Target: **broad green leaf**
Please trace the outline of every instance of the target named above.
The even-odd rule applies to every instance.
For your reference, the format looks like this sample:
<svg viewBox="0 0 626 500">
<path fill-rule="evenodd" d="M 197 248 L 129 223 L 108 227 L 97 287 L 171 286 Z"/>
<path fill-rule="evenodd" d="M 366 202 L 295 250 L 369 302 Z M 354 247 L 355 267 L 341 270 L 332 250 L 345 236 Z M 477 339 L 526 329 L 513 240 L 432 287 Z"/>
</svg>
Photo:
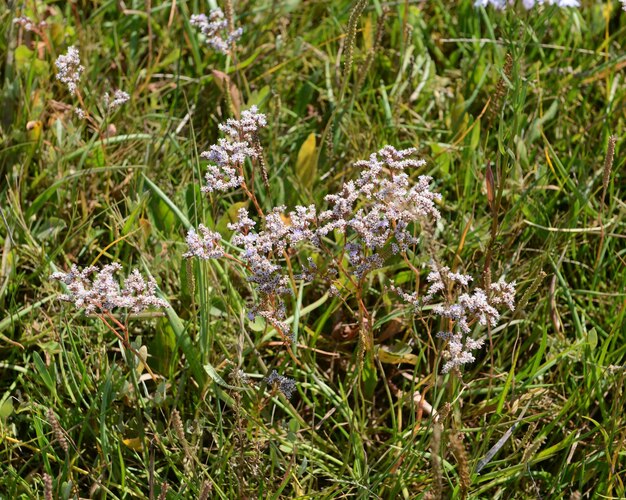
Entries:
<svg viewBox="0 0 626 500">
<path fill-rule="evenodd" d="M 3 401 L 0 405 L 0 419 L 5 420 L 12 414 L 14 409 L 11 397 L 10 397 Z"/>
<path fill-rule="evenodd" d="M 366 355 L 363 363 L 363 367 L 361 375 L 363 383 L 364 393 L 366 397 L 371 398 L 375 391 L 378 380 L 378 375 L 376 367 L 372 360 L 372 358 L 370 355 Z"/>
<path fill-rule="evenodd" d="M 270 89 L 269 85 L 265 85 L 265 86 L 258 90 L 251 92 L 247 102 L 247 108 L 249 108 L 253 105 L 260 106 L 268 97 L 270 93 Z"/>
<path fill-rule="evenodd" d="M 34 52 L 24 45 L 19 45 L 15 51 L 15 62 L 18 72 L 23 72 L 25 73 L 33 69 L 35 74 L 39 76 L 45 75 L 49 73 L 49 66 L 47 62 L 37 58 Z"/>
<path fill-rule="evenodd" d="M 473 125 L 472 130 L 470 134 L 470 148 L 475 151 L 478 147 L 480 142 L 481 122 L 480 117 Z"/>
<path fill-rule="evenodd" d="M 176 222 L 176 217 L 174 213 L 167 204 L 162 199 L 155 197 L 151 197 L 150 202 L 150 206 L 155 224 L 159 230 L 168 234 L 175 228 Z"/>
</svg>

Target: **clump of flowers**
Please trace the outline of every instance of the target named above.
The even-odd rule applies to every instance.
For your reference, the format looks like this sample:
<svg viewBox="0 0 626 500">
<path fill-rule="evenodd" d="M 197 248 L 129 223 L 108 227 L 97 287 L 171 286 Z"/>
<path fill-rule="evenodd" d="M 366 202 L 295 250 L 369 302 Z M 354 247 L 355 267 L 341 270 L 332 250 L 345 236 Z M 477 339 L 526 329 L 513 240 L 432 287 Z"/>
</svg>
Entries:
<svg viewBox="0 0 626 500">
<path fill-rule="evenodd" d="M 76 96 L 80 106 L 74 106 L 74 113 L 81 119 L 89 119 L 93 125 L 98 125 L 90 116 L 80 91 L 79 86 L 81 76 L 84 71 L 84 67 L 81 64 L 79 52 L 74 46 L 68 47 L 67 54 L 59 56 L 55 62 L 57 70 L 56 78 L 66 85 L 70 94 Z M 112 96 L 107 92 L 102 96 L 102 98 L 106 112 L 109 113 L 117 109 L 129 100 L 130 96 L 127 92 L 117 89 Z"/>
<path fill-rule="evenodd" d="M 71 95 L 75 95 L 77 90 L 81 75 L 85 68 L 81 64 L 79 53 L 75 46 L 70 46 L 68 49 L 66 54 L 59 56 L 55 62 L 57 70 L 56 78 L 64 84 L 66 85 Z"/>
<path fill-rule="evenodd" d="M 218 127 L 226 136 L 201 155 L 210 161 L 203 190 L 206 194 L 241 187 L 256 209 L 258 220 L 245 208 L 239 208 L 237 220 L 226 227 L 233 232 L 231 243 L 241 250 L 236 256 L 228 255 L 220 244 L 221 236 L 202 225 L 189 231 L 187 238 L 188 250 L 183 256 L 204 259 L 226 257 L 242 265 L 257 294 L 257 300 L 248 310 L 249 320 L 260 316 L 287 341 L 293 341 L 286 319 L 285 296 L 293 295 L 298 286 L 295 280 L 312 281 L 318 278 L 327 284 L 329 293 L 345 301 L 351 293 L 355 295 L 361 334 L 361 347 L 365 350 L 373 346 L 372 319 L 363 298 L 368 273 L 383 267 L 391 257 L 403 259 L 409 269 L 419 274 L 408 255 L 420 242 L 421 227 L 431 225 L 442 217 L 437 207 L 442 196 L 431 188 L 432 178 L 424 175 L 413 178 L 409 172 L 425 166 L 425 161 L 416 158 L 416 148 L 398 150 L 388 144 L 368 158 L 354 163 L 360 171 L 357 179 L 346 181 L 338 192 L 326 195 L 327 209 L 320 211 L 313 205 L 296 207 L 288 212 L 285 206 L 278 206 L 265 213 L 246 183 L 245 161 L 261 159 L 262 152 L 257 132 L 266 125 L 266 117 L 254 107 L 242 112 L 240 120 L 230 119 Z M 423 299 L 416 292 L 408 293 L 395 286 L 390 287 L 404 300 L 419 309 L 441 294 L 444 303 L 434 305 L 432 312 L 455 323 L 454 331 L 440 335 L 448 340 L 443 371 L 447 372 L 473 360 L 472 352 L 482 346 L 482 341 L 470 338 L 471 324 L 495 326 L 500 317 L 498 307 L 514 308 L 515 283 L 500 281 L 489 286 L 487 292 L 479 288 L 460 294 L 455 304 L 447 301 L 451 287 L 469 288 L 471 277 L 434 264 L 427 278 L 429 286 Z M 321 269 L 315 261 L 327 264 Z"/>
<path fill-rule="evenodd" d="M 47 25 L 46 21 L 41 21 L 38 23 L 36 23 L 27 16 L 21 16 L 13 19 L 13 23 L 18 25 L 22 27 L 26 31 L 31 31 L 39 34 Z"/>
<path fill-rule="evenodd" d="M 168 307 L 168 302 L 156 296 L 156 282 L 151 278 L 146 281 L 137 270 L 133 270 L 122 286 L 113 275 L 122 269 L 121 265 L 115 263 L 104 266 L 100 271 L 99 266 L 91 266 L 81 270 L 73 265 L 69 273 L 57 272 L 52 274 L 50 278 L 64 283 L 68 289 L 68 293 L 62 295 L 58 298 L 64 301 L 73 302 L 76 308 L 80 309 L 84 308 L 87 313 L 107 313 L 116 308 L 128 308 L 135 314 L 151 307 L 158 308 Z"/>
<path fill-rule="evenodd" d="M 274 385 L 278 387 L 279 391 L 283 393 L 287 399 L 291 399 L 292 396 L 296 389 L 296 384 L 294 380 L 279 374 L 276 370 L 273 370 L 269 376 L 265 379 L 268 385 Z"/>
<path fill-rule="evenodd" d="M 572 7 L 580 7 L 580 0 L 522 0 L 522 3 L 525 9 L 529 10 L 536 6 L 545 5 L 554 5 L 561 8 Z M 514 6 L 517 0 L 475 0 L 474 7 L 486 7 L 490 5 L 499 10 L 503 10 L 508 6 Z"/>
<path fill-rule="evenodd" d="M 118 89 L 113 93 L 112 99 L 108 92 L 104 93 L 103 99 L 105 107 L 108 111 L 112 111 L 118 108 L 125 103 L 130 99 L 130 95 L 128 93 Z"/>
<path fill-rule="evenodd" d="M 390 288 L 411 305 L 418 308 L 428 303 L 432 302 L 437 295 L 442 295 L 443 303 L 435 304 L 432 309 L 434 314 L 451 321 L 453 328 L 449 331 L 438 332 L 438 337 L 448 341 L 443 357 L 446 361 L 442 369 L 443 373 L 458 369 L 465 364 L 476 360 L 472 352 L 483 347 L 484 340 L 471 338 L 471 326 L 476 323 L 482 326 L 495 327 L 500 319 L 500 314 L 496 307 L 503 306 L 512 311 L 515 307 L 515 282 L 507 283 L 502 279 L 490 285 L 487 292 L 480 288 L 476 288 L 470 293 L 461 293 L 455 302 L 450 302 L 444 292 L 452 290 L 457 287 L 468 288 L 473 279 L 470 275 L 453 272 L 446 266 L 438 266 L 431 261 L 431 271 L 426 279 L 430 284 L 427 293 L 421 301 L 413 294 L 408 294 L 397 287 Z"/>
<path fill-rule="evenodd" d="M 348 260 L 353 269 L 353 273 L 359 280 L 373 269 L 382 267 L 384 259 L 380 251 L 389 245 L 393 254 L 405 252 L 409 246 L 417 244 L 417 240 L 412 234 L 411 224 L 415 222 L 440 219 L 440 215 L 435 203 L 441 199 L 441 195 L 430 190 L 431 177 L 421 175 L 416 183 L 412 182 L 405 170 L 409 168 L 418 168 L 424 165 L 424 161 L 413 158 L 416 152 L 414 148 L 398 150 L 391 146 L 386 146 L 366 160 L 358 161 L 353 165 L 362 169 L 358 180 L 345 182 L 340 193 L 327 195 L 325 199 L 332 208 L 319 214 L 319 220 L 323 223 L 317 231 L 318 237 L 323 237 L 335 231 L 346 234 L 350 240 L 346 245 Z"/>
<path fill-rule="evenodd" d="M 243 166 L 246 159 L 258 158 L 262 153 L 257 137 L 258 130 L 267 125 L 265 114 L 258 113 L 257 106 L 253 106 L 248 110 L 242 112 L 240 120 L 229 119 L 225 124 L 220 124 L 219 129 L 226 134 L 226 138 L 219 139 L 218 144 L 211 145 L 209 150 L 202 152 L 200 156 L 213 163 L 208 166 L 206 176 L 206 185 L 202 187 L 202 192 L 211 193 L 215 191 L 226 191 L 240 186 L 245 188 L 245 179 L 243 173 Z"/>
<path fill-rule="evenodd" d="M 201 259 L 206 260 L 213 258 L 219 258 L 224 255 L 224 251 L 220 244 L 221 238 L 220 234 L 210 230 L 201 223 L 198 227 L 198 234 L 193 228 L 189 230 L 187 237 L 187 244 L 190 250 L 182 256 L 185 257 L 197 257 Z"/>
<path fill-rule="evenodd" d="M 141 275 L 137 269 L 133 270 L 121 286 L 114 275 L 123 269 L 119 263 L 106 265 L 101 269 L 96 266 L 85 267 L 82 271 L 74 264 L 69 273 L 55 272 L 49 278 L 66 284 L 68 292 L 59 296 L 60 300 L 72 302 L 77 309 L 83 309 L 90 314 L 94 314 L 113 332 L 126 348 L 134 354 L 146 369 L 154 381 L 158 380 L 146 362 L 146 357 L 130 344 L 128 327 L 112 314 L 113 309 L 122 308 L 127 309 L 134 313 L 138 313 L 150 308 L 165 308 L 169 306 L 168 302 L 156 296 L 156 283 L 152 277 L 146 281 Z"/>
<path fill-rule="evenodd" d="M 222 10 L 218 8 L 210 11 L 208 18 L 205 14 L 193 15 L 190 20 L 191 24 L 197 27 L 206 38 L 206 43 L 210 45 L 214 50 L 224 54 L 228 53 L 229 48 L 233 42 L 238 41 L 244 31 L 241 27 L 234 30 L 229 30 L 228 22 Z"/>
</svg>

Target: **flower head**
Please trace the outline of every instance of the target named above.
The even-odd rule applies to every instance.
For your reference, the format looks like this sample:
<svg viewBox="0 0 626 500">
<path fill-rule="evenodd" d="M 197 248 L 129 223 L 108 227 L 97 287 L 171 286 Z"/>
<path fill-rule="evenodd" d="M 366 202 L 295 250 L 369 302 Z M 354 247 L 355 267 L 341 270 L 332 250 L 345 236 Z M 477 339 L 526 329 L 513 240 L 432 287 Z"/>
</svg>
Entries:
<svg viewBox="0 0 626 500">
<path fill-rule="evenodd" d="M 231 138 L 237 140 L 241 140 L 252 141 L 259 129 L 266 126 L 267 122 L 265 114 L 259 113 L 257 106 L 253 105 L 250 109 L 242 111 L 240 120 L 229 119 L 223 124 L 219 124 L 219 130 Z"/>
<path fill-rule="evenodd" d="M 221 238 L 219 233 L 211 231 L 201 223 L 198 227 L 199 235 L 192 227 L 189 231 L 186 239 L 189 251 L 182 255 L 186 258 L 197 257 L 206 260 L 213 258 L 219 258 L 224 255 L 224 251 L 220 244 Z"/>
<path fill-rule="evenodd" d="M 42 29 L 46 27 L 47 23 L 45 21 L 41 21 L 38 23 L 36 23 L 27 16 L 21 16 L 13 19 L 13 23 L 21 26 L 26 31 L 31 31 L 35 32 Z"/>
<path fill-rule="evenodd" d="M 49 278 L 62 282 L 67 286 L 69 293 L 59 296 L 61 300 L 73 302 L 78 309 L 84 308 L 87 313 L 99 313 L 109 311 L 115 308 L 127 308 L 136 314 L 150 307 L 161 308 L 168 307 L 168 303 L 164 300 L 156 297 L 156 282 L 151 278 L 146 282 L 137 269 L 133 270 L 122 288 L 113 275 L 122 269 L 121 265 L 115 263 L 104 266 L 101 270 L 96 266 L 87 267 L 81 271 L 74 265 L 69 273 L 57 272 L 52 274 Z"/>
<path fill-rule="evenodd" d="M 222 10 L 218 8 L 210 11 L 208 18 L 205 14 L 193 15 L 190 20 L 191 25 L 198 27 L 201 32 L 206 38 L 206 42 L 215 50 L 224 54 L 228 53 L 229 47 L 232 43 L 240 38 L 243 32 L 242 27 L 230 32 L 228 30 L 228 23 Z"/>
<path fill-rule="evenodd" d="M 522 0 L 522 3 L 525 9 L 529 10 L 533 8 L 537 5 L 554 5 L 561 8 L 572 7 L 580 7 L 580 0 Z M 486 7 L 490 5 L 499 10 L 506 9 L 507 5 L 512 6 L 515 4 L 515 0 L 475 0 L 474 5 L 476 7 Z"/>
<path fill-rule="evenodd" d="M 65 84 L 72 95 L 76 94 L 77 87 L 81 74 L 84 70 L 84 68 L 81 64 L 80 57 L 77 49 L 73 46 L 71 46 L 65 55 L 60 55 L 55 62 L 58 71 L 56 76 L 58 80 Z"/>
<path fill-rule="evenodd" d="M 350 234 L 353 245 L 348 253 L 349 260 L 357 277 L 363 277 L 366 273 L 383 265 L 384 260 L 378 252 L 390 242 L 392 252 L 396 253 L 407 250 L 409 246 L 417 243 L 417 238 L 412 235 L 411 223 L 433 219 L 437 220 L 440 216 L 435 204 L 441 197 L 440 193 L 433 192 L 430 188 L 431 177 L 419 176 L 417 182 L 413 182 L 405 170 L 411 168 L 418 168 L 424 165 L 425 161 L 414 158 L 416 152 L 414 148 L 398 150 L 388 145 L 370 156 L 368 160 L 357 161 L 354 166 L 362 168 L 358 180 L 345 182 L 340 193 L 327 195 L 325 199 L 330 205 L 329 209 L 320 213 L 318 218 L 321 223 L 317 231 L 318 237 L 323 237 L 334 231 Z"/>
<path fill-rule="evenodd" d="M 116 109 L 125 103 L 130 99 L 130 95 L 123 91 L 118 89 L 114 92 L 112 101 L 107 91 L 104 95 L 104 99 L 103 97 L 105 107 L 110 111 L 112 111 Z"/>
<path fill-rule="evenodd" d="M 281 392 L 289 399 L 291 398 L 296 389 L 296 384 L 294 380 L 279 374 L 276 370 L 273 370 L 269 376 L 265 379 L 268 384 L 272 385 L 276 384 Z"/>
<path fill-rule="evenodd" d="M 266 125 L 266 119 L 264 114 L 258 113 L 256 106 L 252 106 L 249 110 L 243 111 L 239 120 L 229 119 L 223 124 L 219 125 L 220 130 L 226 134 L 226 138 L 219 138 L 218 143 L 210 146 L 208 150 L 201 153 L 200 157 L 214 163 L 208 166 L 206 176 L 206 184 L 202 188 L 202 192 L 209 193 L 217 191 L 225 191 L 239 187 L 245 181 L 240 172 L 241 168 L 247 158 L 258 158 L 262 151 L 256 137 L 258 129 Z"/>
</svg>

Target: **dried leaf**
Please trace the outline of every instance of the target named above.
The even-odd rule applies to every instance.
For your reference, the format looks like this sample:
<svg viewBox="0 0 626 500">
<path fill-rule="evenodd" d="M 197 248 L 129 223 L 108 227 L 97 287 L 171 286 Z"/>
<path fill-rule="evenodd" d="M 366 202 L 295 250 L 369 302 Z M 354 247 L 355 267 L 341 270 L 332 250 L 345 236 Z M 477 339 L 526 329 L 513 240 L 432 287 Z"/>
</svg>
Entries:
<svg viewBox="0 0 626 500">
<path fill-rule="evenodd" d="M 311 133 L 304 142 L 301 147 L 298 154 L 295 173 L 301 184 L 306 190 L 311 188 L 316 177 L 317 169 L 316 138 L 314 133 Z"/>
<path fill-rule="evenodd" d="M 141 438 L 128 438 L 122 440 L 123 444 L 129 448 L 135 451 L 142 451 L 143 447 Z"/>
</svg>

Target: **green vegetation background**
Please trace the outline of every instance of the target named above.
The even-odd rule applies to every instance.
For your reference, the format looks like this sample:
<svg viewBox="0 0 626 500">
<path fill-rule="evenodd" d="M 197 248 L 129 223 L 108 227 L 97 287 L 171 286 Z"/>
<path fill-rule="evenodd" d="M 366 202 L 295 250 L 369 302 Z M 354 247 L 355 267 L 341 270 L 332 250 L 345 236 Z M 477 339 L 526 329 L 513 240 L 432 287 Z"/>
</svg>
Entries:
<svg viewBox="0 0 626 500">
<path fill-rule="evenodd" d="M 210 51 L 188 21 L 193 13 L 208 12 L 209 4 L 193 1 L 51 1 L 4 2 L 0 10 L 1 207 L 0 320 L 0 498 L 45 498 L 44 473 L 51 477 L 53 498 L 239 498 L 436 497 L 503 498 L 626 497 L 625 400 L 626 219 L 624 159 L 620 152 L 624 131 L 626 14 L 617 2 L 585 1 L 580 9 L 476 10 L 470 2 L 369 2 L 350 26 L 351 1 L 236 1 L 236 23 L 245 29 L 233 59 Z M 438 326 L 417 319 L 383 289 L 390 279 L 407 279 L 390 267 L 371 275 L 369 286 L 377 340 L 371 363 L 359 368 L 352 316 L 318 288 L 305 286 L 292 302 L 299 345 L 296 365 L 273 333 L 243 317 L 249 287 L 225 263 L 189 264 L 182 259 L 186 229 L 201 222 L 227 235 L 226 224 L 243 201 L 235 193 L 209 199 L 200 194 L 204 166 L 197 155 L 218 139 L 217 123 L 256 103 L 270 122 L 262 135 L 271 188 L 256 185 L 264 206 L 323 203 L 323 197 L 353 173 L 351 164 L 386 145 L 418 148 L 443 198 L 436 251 L 442 260 L 480 277 L 487 251 L 492 253 L 492 274 L 518 280 L 518 310 L 490 335 L 486 348 L 460 378 L 438 374 L 441 341 L 433 338 Z M 160 384 L 138 379 L 139 371 L 123 359 L 118 342 L 100 323 L 55 300 L 60 288 L 47 279 L 53 270 L 115 261 L 153 275 L 173 308 L 166 314 L 129 323 L 137 346 L 147 346 L 150 366 L 164 378 Z M 85 69 L 80 90 L 96 122 L 103 112 L 103 93 L 121 87 L 132 99 L 95 129 L 72 113 L 75 101 L 55 79 L 54 60 L 74 43 L 79 49 Z M 297 394 L 289 401 L 261 381 L 271 368 L 297 380 Z M 47 22 L 45 40 L 11 23 L 20 13 Z M 503 199 L 495 215 L 489 207 L 485 176 L 490 164 Z M 604 168 L 610 134 L 618 137 L 612 172 Z M 511 430 L 510 436 L 479 474 L 477 464 Z M 315 135 L 314 162 L 301 160 Z M 420 398 L 437 409 L 440 428 Z"/>
</svg>

